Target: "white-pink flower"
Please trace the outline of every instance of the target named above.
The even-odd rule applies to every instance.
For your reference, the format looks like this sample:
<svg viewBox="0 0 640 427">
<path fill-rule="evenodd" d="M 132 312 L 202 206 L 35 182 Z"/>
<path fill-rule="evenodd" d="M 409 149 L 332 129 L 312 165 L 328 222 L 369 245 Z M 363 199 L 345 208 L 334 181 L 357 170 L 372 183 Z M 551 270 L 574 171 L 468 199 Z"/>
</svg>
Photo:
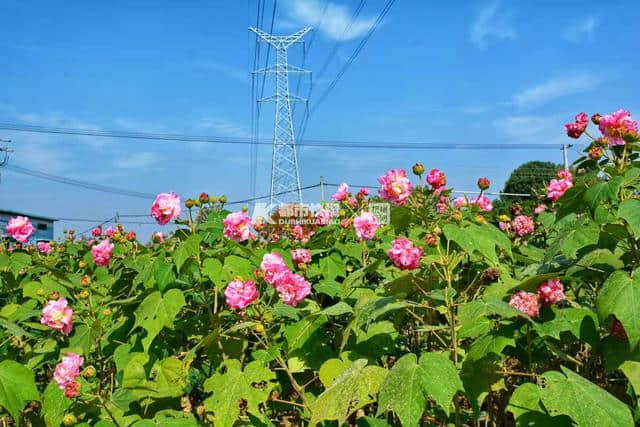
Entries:
<svg viewBox="0 0 640 427">
<path fill-rule="evenodd" d="M 65 335 L 69 334 L 73 328 L 73 310 L 68 306 L 68 302 L 65 297 L 61 297 L 57 300 L 50 300 L 42 311 L 41 323 L 55 330 L 61 331 Z"/>
<path fill-rule="evenodd" d="M 61 389 L 65 390 L 68 384 L 74 383 L 76 379 L 80 374 L 80 368 L 84 362 L 84 358 L 81 356 L 73 352 L 68 352 L 56 366 L 53 376 L 59 387 Z"/>
<path fill-rule="evenodd" d="M 344 183 L 343 183 L 338 186 L 338 189 L 336 193 L 331 196 L 333 200 L 338 201 L 343 201 L 348 198 L 349 192 L 349 188 L 348 184 Z"/>
<path fill-rule="evenodd" d="M 159 225 L 164 225 L 173 219 L 178 218 L 181 213 L 181 203 L 180 198 L 177 194 L 172 192 L 173 193 L 162 193 L 158 194 L 151 208 L 151 216 L 157 221 Z"/>
<path fill-rule="evenodd" d="M 370 240 L 374 238 L 377 230 L 380 226 L 380 224 L 377 217 L 372 213 L 363 211 L 360 215 L 354 218 L 353 222 L 356 234 L 359 240 Z"/>
<path fill-rule="evenodd" d="M 264 254 L 261 265 L 261 270 L 264 272 L 265 280 L 272 285 L 286 272 L 290 270 L 279 253 L 275 252 L 271 253 Z"/>
<path fill-rule="evenodd" d="M 9 219 L 6 227 L 6 231 L 8 235 L 17 241 L 21 243 L 25 244 L 29 241 L 30 237 L 34 234 L 35 230 L 28 217 L 19 216 Z"/>
<path fill-rule="evenodd" d="M 399 169 L 387 171 L 385 175 L 379 177 L 378 180 L 381 186 L 380 190 L 380 196 L 384 199 L 395 203 L 401 206 L 405 204 L 412 191 L 412 184 L 406 175 L 406 171 Z"/>
<path fill-rule="evenodd" d="M 322 209 L 318 210 L 315 215 L 315 223 L 320 226 L 324 226 L 329 225 L 331 221 L 333 218 L 333 214 L 330 210 L 326 209 Z"/>
<path fill-rule="evenodd" d="M 226 238 L 232 240 L 239 242 L 245 241 L 249 239 L 252 224 L 251 219 L 243 210 L 238 212 L 230 213 L 223 221 L 224 226 L 223 233 Z"/>
<path fill-rule="evenodd" d="M 238 280 L 234 280 L 228 284 L 224 292 L 227 304 L 232 308 L 237 309 L 243 309 L 245 308 L 258 298 L 258 291 L 255 283 L 250 280 L 244 281 Z"/>
<path fill-rule="evenodd" d="M 293 249 L 291 252 L 292 258 L 295 264 L 307 264 L 311 262 L 311 254 L 309 249 L 305 249 L 302 248 L 298 249 Z"/>
<path fill-rule="evenodd" d="M 532 219 L 528 216 L 524 215 L 518 215 L 513 219 L 512 224 L 513 229 L 518 236 L 522 237 L 526 236 L 530 234 L 534 231 L 534 223 Z"/>
<path fill-rule="evenodd" d="M 412 241 L 404 237 L 399 237 L 394 240 L 391 247 L 388 251 L 387 254 L 394 264 L 397 267 L 404 270 L 412 270 L 418 268 L 420 264 L 420 259 L 423 253 L 422 247 L 415 247 Z"/>
<path fill-rule="evenodd" d="M 286 273 L 280 276 L 274 285 L 284 303 L 293 306 L 297 305 L 301 301 L 308 295 L 310 294 L 311 285 L 304 277 L 290 271 L 287 271 Z"/>
<path fill-rule="evenodd" d="M 114 248 L 114 244 L 110 243 L 109 239 L 106 239 L 91 248 L 93 258 L 96 265 L 108 267 L 110 263 L 110 259 Z"/>
<path fill-rule="evenodd" d="M 38 242 L 37 245 L 38 251 L 46 255 L 50 255 L 53 249 L 50 243 L 48 242 Z"/>
<path fill-rule="evenodd" d="M 634 134 L 638 133 L 638 122 L 631 119 L 629 111 L 620 109 L 612 113 L 601 117 L 599 123 L 599 128 L 603 135 L 607 137 L 608 142 L 610 146 L 625 145 L 626 141 L 622 138 L 626 134 Z"/>
</svg>

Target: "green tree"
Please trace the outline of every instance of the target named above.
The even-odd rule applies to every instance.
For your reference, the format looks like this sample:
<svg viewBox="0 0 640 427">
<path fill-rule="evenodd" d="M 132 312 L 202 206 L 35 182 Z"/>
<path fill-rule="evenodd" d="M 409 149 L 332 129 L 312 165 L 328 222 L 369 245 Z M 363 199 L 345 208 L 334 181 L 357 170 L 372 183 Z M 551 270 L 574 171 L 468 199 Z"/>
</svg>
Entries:
<svg viewBox="0 0 640 427">
<path fill-rule="evenodd" d="M 557 171 L 561 169 L 562 165 L 550 162 L 536 161 L 529 161 L 514 169 L 504 186 L 503 193 L 531 194 L 531 197 L 511 196 L 501 196 L 494 204 L 497 213 L 508 213 L 511 207 L 515 203 L 521 205 L 525 213 L 531 214 L 534 208 L 538 203 L 537 194 L 541 194 L 546 184 L 552 179 L 556 177 Z"/>
</svg>

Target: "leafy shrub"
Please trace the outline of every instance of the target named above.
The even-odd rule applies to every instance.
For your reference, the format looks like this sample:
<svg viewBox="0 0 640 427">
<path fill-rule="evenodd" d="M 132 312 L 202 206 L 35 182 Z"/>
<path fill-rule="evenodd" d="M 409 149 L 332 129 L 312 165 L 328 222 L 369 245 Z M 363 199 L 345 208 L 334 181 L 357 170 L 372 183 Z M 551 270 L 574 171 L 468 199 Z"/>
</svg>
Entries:
<svg viewBox="0 0 640 427">
<path fill-rule="evenodd" d="M 129 426 L 248 425 L 477 425 L 478 421 L 498 425 L 549 426 L 553 425 L 632 426 L 637 419 L 640 388 L 640 175 L 638 133 L 627 113 L 618 111 L 609 116 L 593 116 L 604 136 L 588 143 L 573 172 L 563 171 L 549 186 L 549 195 L 557 201 L 532 219 L 525 215 L 493 217 L 490 201 L 482 196 L 450 201 L 444 173 L 432 171 L 423 184 L 424 167 L 416 164 L 417 186 L 399 169 L 380 177 L 381 196 L 393 203 L 388 226 L 367 212 L 373 203 L 364 189 L 353 196 L 346 185 L 334 195 L 341 207 L 335 218 L 324 209 L 311 224 L 254 222 L 242 212 L 228 213 L 223 201 L 204 195 L 186 202 L 187 217 L 172 236 L 154 235 L 153 243 L 144 246 L 122 228 L 94 231 L 94 242 L 76 238 L 71 231 L 65 241 L 30 246 L 24 242 L 30 231 L 24 218 L 13 223 L 9 232 L 24 241 L 5 240 L 0 253 L 0 401 L 4 424 Z M 152 215 L 163 224 L 181 214 L 178 196 L 164 193 L 153 206 Z M 580 137 L 588 126 L 581 114 L 567 128 L 570 137 Z M 287 219 L 282 210 L 274 218 Z M 297 218 L 314 218 L 307 212 Z"/>
</svg>

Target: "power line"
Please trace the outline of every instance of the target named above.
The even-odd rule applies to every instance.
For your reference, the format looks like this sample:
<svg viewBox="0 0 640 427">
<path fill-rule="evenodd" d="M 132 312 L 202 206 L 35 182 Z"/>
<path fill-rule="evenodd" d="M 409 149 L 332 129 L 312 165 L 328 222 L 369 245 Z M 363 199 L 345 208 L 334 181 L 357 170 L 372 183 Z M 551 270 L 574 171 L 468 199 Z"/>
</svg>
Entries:
<svg viewBox="0 0 640 427">
<path fill-rule="evenodd" d="M 266 139 L 254 141 L 250 138 L 244 137 L 203 136 L 174 134 L 153 133 L 122 131 L 51 127 L 11 123 L 0 123 L 0 129 L 23 132 L 85 136 L 91 136 L 105 138 L 114 138 L 182 142 L 197 142 L 219 144 L 249 144 L 272 145 L 272 141 Z M 447 143 L 421 142 L 417 143 L 407 142 L 379 141 L 380 142 L 362 140 L 358 141 L 319 139 L 311 139 L 303 143 L 295 144 L 309 147 L 330 148 L 384 149 L 425 149 L 448 150 L 476 150 L 495 149 L 499 150 L 512 149 L 557 149 L 560 144 L 540 143 L 511 143 L 493 144 Z"/>
<path fill-rule="evenodd" d="M 138 192 L 114 187 L 101 185 L 60 176 L 40 171 L 33 170 L 14 165 L 6 165 L 3 167 L 13 172 L 59 183 L 97 191 L 132 197 L 155 200 L 156 195 L 149 193 Z"/>
<path fill-rule="evenodd" d="M 298 140 L 302 141 L 304 137 L 309 120 L 311 116 L 318 108 L 337 84 L 340 79 L 346 72 L 349 67 L 355 60 L 369 40 L 377 28 L 393 5 L 396 0 L 388 0 L 378 17 L 365 36 L 360 42 L 352 54 L 329 85 L 322 94 L 319 99 L 311 108 L 310 112 L 306 114 L 299 134 L 298 135 Z"/>
<path fill-rule="evenodd" d="M 532 194 L 524 193 L 511 193 L 493 192 L 489 192 L 483 191 L 482 194 L 489 195 L 499 196 L 504 195 L 509 196 L 530 197 Z M 480 194 L 480 191 L 474 190 L 467 191 L 461 190 L 452 190 L 451 193 L 460 194 Z M 351 187 L 357 187 L 370 189 L 373 188 L 379 188 L 379 185 L 375 186 L 365 185 L 359 185 L 347 183 Z M 333 187 L 337 187 L 342 184 L 329 183 L 325 183 L 325 185 Z"/>
</svg>

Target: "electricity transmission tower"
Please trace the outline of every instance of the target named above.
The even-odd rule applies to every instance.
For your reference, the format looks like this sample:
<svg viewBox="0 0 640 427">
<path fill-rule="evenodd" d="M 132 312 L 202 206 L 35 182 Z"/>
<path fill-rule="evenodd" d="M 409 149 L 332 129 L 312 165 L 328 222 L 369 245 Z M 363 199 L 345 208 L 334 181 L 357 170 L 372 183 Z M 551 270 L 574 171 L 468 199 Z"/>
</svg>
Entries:
<svg viewBox="0 0 640 427">
<path fill-rule="evenodd" d="M 275 102 L 275 121 L 273 142 L 271 183 L 269 205 L 272 209 L 280 203 L 302 203 L 302 198 L 294 134 L 291 102 L 306 102 L 306 100 L 291 94 L 289 88 L 289 73 L 310 73 L 310 71 L 288 64 L 288 49 L 295 43 L 300 42 L 304 35 L 312 30 L 309 26 L 289 36 L 274 36 L 254 27 L 249 27 L 262 41 L 271 45 L 276 51 L 276 65 L 253 71 L 255 73 L 275 75 L 276 94 L 259 100 L 257 102 Z"/>
</svg>

